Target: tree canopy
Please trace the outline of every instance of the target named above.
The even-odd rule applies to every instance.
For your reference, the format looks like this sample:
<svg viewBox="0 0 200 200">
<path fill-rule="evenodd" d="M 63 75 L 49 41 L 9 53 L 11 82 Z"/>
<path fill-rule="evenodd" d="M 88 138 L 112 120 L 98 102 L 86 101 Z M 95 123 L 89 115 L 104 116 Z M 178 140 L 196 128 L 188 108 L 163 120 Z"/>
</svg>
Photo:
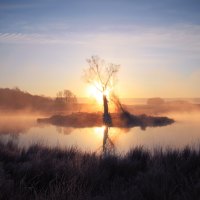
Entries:
<svg viewBox="0 0 200 200">
<path fill-rule="evenodd" d="M 95 86 L 97 90 L 98 90 L 103 93 L 105 92 L 107 88 L 113 88 L 114 85 L 116 81 L 116 74 L 119 70 L 119 65 L 111 63 L 108 63 L 104 60 L 97 56 L 91 56 L 91 58 L 87 59 L 87 63 L 89 64 L 89 68 L 85 70 L 84 71 L 84 79 L 89 83 Z"/>
</svg>

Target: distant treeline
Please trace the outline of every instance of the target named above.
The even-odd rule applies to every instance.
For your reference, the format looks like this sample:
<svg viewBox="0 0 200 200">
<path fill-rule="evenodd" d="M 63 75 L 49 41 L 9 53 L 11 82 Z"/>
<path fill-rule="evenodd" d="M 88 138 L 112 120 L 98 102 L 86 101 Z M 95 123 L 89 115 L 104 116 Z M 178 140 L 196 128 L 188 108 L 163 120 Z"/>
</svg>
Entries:
<svg viewBox="0 0 200 200">
<path fill-rule="evenodd" d="M 77 109 L 77 99 L 75 95 L 70 91 L 69 90 L 65 90 L 57 93 L 57 97 L 56 98 L 44 97 L 46 96 L 33 95 L 27 92 L 21 90 L 17 88 L 12 89 L 6 88 L 0 88 L 0 110 L 9 112 L 10 111 L 19 111 L 23 110 L 47 113 L 52 112 L 65 112 Z"/>
<path fill-rule="evenodd" d="M 161 98 L 149 98 L 148 100 L 147 98 L 147 103 L 142 105 L 137 105 L 131 106 L 133 105 L 126 106 L 129 111 L 130 112 L 136 114 L 144 114 L 142 113 L 149 114 L 159 114 L 173 112 L 185 112 L 200 111 L 200 105 L 197 101 L 197 103 L 190 102 L 185 100 L 184 99 L 167 101 Z"/>
</svg>

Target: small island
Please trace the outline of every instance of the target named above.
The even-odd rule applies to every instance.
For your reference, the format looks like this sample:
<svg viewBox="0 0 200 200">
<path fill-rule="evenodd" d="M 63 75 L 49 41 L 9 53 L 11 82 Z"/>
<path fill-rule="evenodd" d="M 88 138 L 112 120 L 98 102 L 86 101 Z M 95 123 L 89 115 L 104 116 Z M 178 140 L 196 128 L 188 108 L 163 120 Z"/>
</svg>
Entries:
<svg viewBox="0 0 200 200">
<path fill-rule="evenodd" d="M 91 113 L 81 112 L 79 113 L 74 113 L 67 115 L 54 115 L 48 118 L 41 118 L 37 119 L 38 124 L 39 123 L 46 123 L 58 126 L 73 127 L 78 128 L 103 126 L 104 124 L 103 117 L 103 113 L 100 112 L 96 113 Z M 141 127 L 143 130 L 147 127 L 163 126 L 168 125 L 174 123 L 174 120 L 167 117 L 152 116 L 148 116 L 144 114 L 142 115 L 134 115 L 127 112 L 123 112 L 125 113 L 112 113 L 110 114 L 112 121 L 110 127 L 119 127 L 123 128 L 127 127 L 131 128 L 132 127 Z"/>
</svg>

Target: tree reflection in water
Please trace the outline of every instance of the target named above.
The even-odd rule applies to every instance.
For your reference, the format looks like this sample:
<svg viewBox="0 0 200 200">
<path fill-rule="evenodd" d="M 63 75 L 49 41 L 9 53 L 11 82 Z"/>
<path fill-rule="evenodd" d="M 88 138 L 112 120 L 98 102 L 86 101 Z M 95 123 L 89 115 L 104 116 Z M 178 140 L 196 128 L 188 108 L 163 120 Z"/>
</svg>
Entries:
<svg viewBox="0 0 200 200">
<path fill-rule="evenodd" d="M 103 152 L 102 152 L 104 157 L 112 154 L 115 154 L 115 146 L 113 142 L 109 137 L 109 131 L 110 127 L 106 126 L 105 127 L 103 130 Z"/>
</svg>

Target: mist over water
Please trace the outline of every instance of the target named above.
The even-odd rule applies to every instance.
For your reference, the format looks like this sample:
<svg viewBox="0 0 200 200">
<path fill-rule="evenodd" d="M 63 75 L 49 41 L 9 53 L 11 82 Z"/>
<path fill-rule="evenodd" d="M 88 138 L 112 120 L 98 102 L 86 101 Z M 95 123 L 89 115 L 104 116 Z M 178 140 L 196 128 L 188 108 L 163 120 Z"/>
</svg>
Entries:
<svg viewBox="0 0 200 200">
<path fill-rule="evenodd" d="M 20 146 L 26 148 L 33 144 L 39 144 L 52 147 L 64 148 L 73 146 L 83 151 L 100 153 L 103 151 L 104 127 L 82 128 L 62 127 L 44 124 L 38 124 L 36 121 L 37 116 L 13 116 L 0 117 L 0 140 L 5 143 L 12 141 Z M 160 127 L 147 127 L 144 131 L 140 127 L 130 128 L 109 128 L 106 146 L 113 152 L 118 154 L 122 154 L 137 146 L 143 146 L 143 147 L 151 150 L 162 147 L 163 149 L 172 148 L 182 148 L 188 145 L 194 147 L 198 148 L 200 143 L 200 112 L 187 112 L 181 113 L 176 112 L 172 113 L 168 113 L 167 116 L 173 118 L 176 122 L 171 125 Z"/>
</svg>

